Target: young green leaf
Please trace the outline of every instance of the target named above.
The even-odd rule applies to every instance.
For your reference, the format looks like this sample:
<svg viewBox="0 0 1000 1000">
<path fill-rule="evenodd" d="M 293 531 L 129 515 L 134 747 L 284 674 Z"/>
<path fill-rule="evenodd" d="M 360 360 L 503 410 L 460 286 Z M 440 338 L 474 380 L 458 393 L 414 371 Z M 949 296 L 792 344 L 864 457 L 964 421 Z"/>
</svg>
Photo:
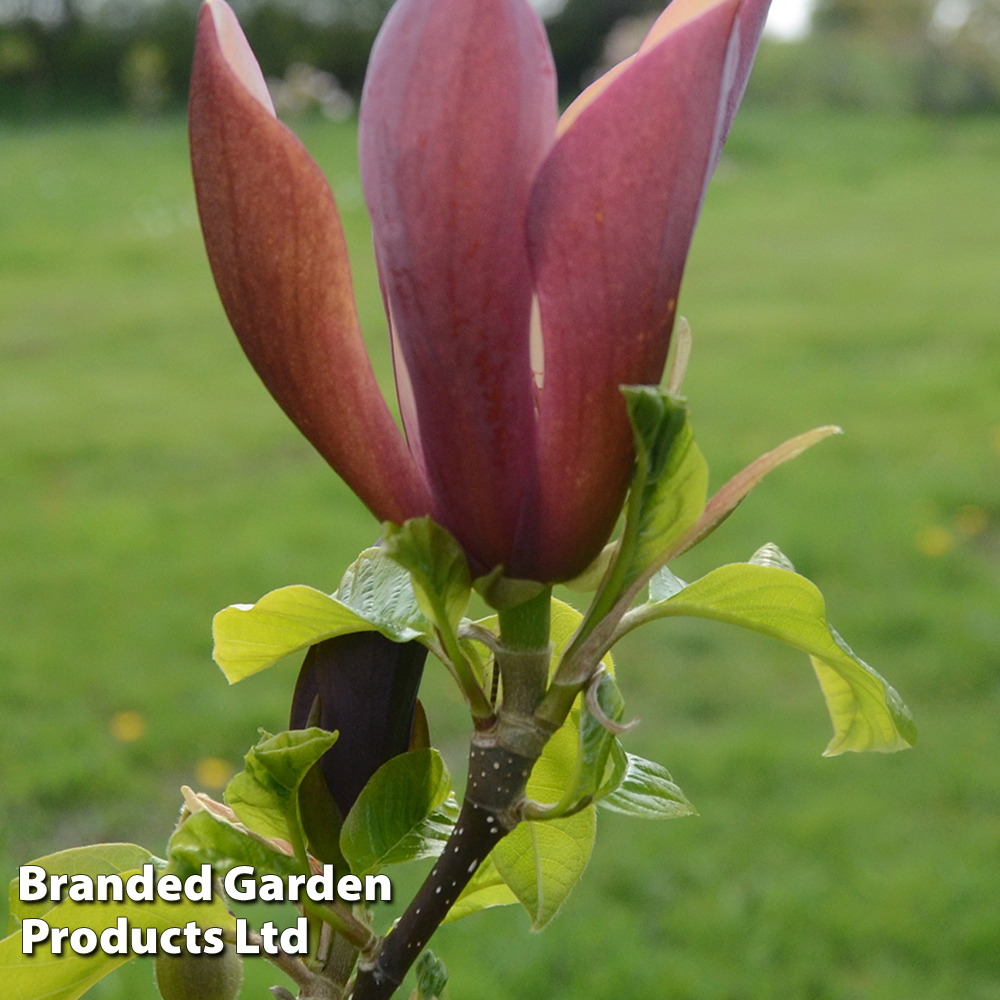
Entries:
<svg viewBox="0 0 1000 1000">
<path fill-rule="evenodd" d="M 109 875 L 139 869 L 145 864 L 152 863 L 158 869 L 162 869 L 167 862 L 156 857 L 143 847 L 126 843 L 109 843 L 67 849 L 32 861 L 27 864 L 43 867 L 48 874 L 85 875 L 93 878 L 100 874 Z M 41 918 L 58 904 L 47 898 L 34 902 L 20 901 L 20 878 L 15 878 L 9 883 L 8 896 L 8 934 L 14 933 L 26 917 Z"/>
<path fill-rule="evenodd" d="M 300 835 L 298 828 L 297 797 L 299 787 L 307 772 L 336 741 L 338 735 L 316 728 L 283 732 L 274 737 L 261 730 L 261 739 L 245 756 L 245 769 L 231 780 L 225 791 L 225 801 L 247 827 L 265 836 L 282 838 L 294 843 Z"/>
<path fill-rule="evenodd" d="M 530 820 L 521 823 L 495 847 L 490 856 L 499 874 L 530 915 L 533 929 L 539 930 L 553 918 L 584 871 L 593 848 L 596 827 L 594 807 L 590 805 L 573 815 L 545 821 Z M 577 734 L 575 725 L 565 725 L 553 735 L 533 769 L 527 785 L 527 795 L 542 802 L 558 802 L 573 781 L 577 751 Z"/>
<path fill-rule="evenodd" d="M 618 787 L 600 799 L 601 806 L 612 811 L 635 817 L 653 819 L 666 819 L 694 815 L 696 811 L 679 787 L 674 783 L 666 769 L 655 763 L 627 753 L 625 773 Z"/>
<path fill-rule="evenodd" d="M 798 456 L 820 441 L 832 435 L 844 433 L 839 427 L 830 425 L 817 428 L 796 436 L 763 455 L 734 476 L 709 500 L 697 522 L 675 547 L 672 556 L 678 556 L 696 545 L 710 534 L 730 516 L 754 487 L 774 469 Z"/>
<path fill-rule="evenodd" d="M 401 527 L 388 523 L 384 525 L 383 548 L 387 555 L 398 562 L 409 573 L 418 604 L 435 629 L 441 645 L 433 650 L 448 666 L 460 687 L 474 717 L 480 720 L 492 716 L 493 708 L 481 685 L 474 660 L 469 662 L 458 637 L 458 628 L 469 602 L 472 589 L 470 570 L 463 550 L 453 536 L 429 517 L 410 519 Z"/>
<path fill-rule="evenodd" d="M 579 747 L 577 759 L 575 797 L 578 801 L 588 797 L 595 798 L 604 781 L 609 760 L 616 738 L 601 721 L 593 715 L 585 702 L 579 721 Z M 611 722 L 619 723 L 624 713 L 624 700 L 613 676 L 602 670 L 594 693 L 599 711 Z"/>
<path fill-rule="evenodd" d="M 672 396 L 676 397 L 680 395 L 690 358 L 692 347 L 692 333 L 690 325 L 686 318 L 678 316 L 671 339 L 671 350 L 672 354 L 667 381 L 667 392 Z"/>
<path fill-rule="evenodd" d="M 581 804 L 593 801 L 600 795 L 607 795 L 615 786 L 611 784 L 615 770 L 613 765 L 609 768 L 612 751 L 617 741 L 615 736 L 591 711 L 586 700 L 580 710 L 573 709 L 564 728 L 578 730 L 578 745 L 571 777 L 561 799 L 552 809 L 552 818 L 576 811 Z M 613 676 L 602 670 L 598 676 L 596 689 L 593 694 L 598 712 L 613 724 L 619 722 L 624 712 L 624 701 Z M 618 778 L 625 776 L 623 770 Z"/>
<path fill-rule="evenodd" d="M 294 857 L 272 847 L 207 810 L 200 810 L 187 818 L 174 832 L 168 844 L 168 854 L 173 867 L 179 874 L 199 871 L 202 864 L 210 864 L 218 875 L 223 875 L 236 865 L 252 865 L 258 874 L 274 874 L 283 878 L 300 872 L 300 866 Z"/>
<path fill-rule="evenodd" d="M 22 955 L 21 931 L 19 930 L 0 941 L 0 980 L 4 985 L 4 1000 L 76 1000 L 117 968 L 131 960 L 132 955 L 108 955 L 99 950 L 90 956 L 76 955 L 65 945 L 61 957 L 52 958 L 44 945 L 36 947 L 36 954 Z M 115 920 L 108 920 L 108 926 L 112 926 Z M 100 915 L 104 919 L 106 911 L 102 910 Z M 58 926 L 70 926 L 66 921 Z M 95 925 L 94 930 L 100 932 Z"/>
<path fill-rule="evenodd" d="M 214 658 L 232 684 L 274 664 L 286 656 L 327 639 L 354 632 L 377 631 L 394 641 L 403 642 L 424 637 L 430 633 L 430 626 L 420 610 L 407 572 L 380 550 L 372 548 L 364 551 L 346 572 L 336 593 L 332 597 L 310 587 L 298 585 L 281 588 L 265 595 L 254 605 L 233 605 L 219 612 L 213 620 Z"/>
<path fill-rule="evenodd" d="M 773 543 L 767 543 L 758 549 L 748 561 L 751 565 L 768 566 L 785 570 L 795 573 L 794 563 Z"/>
<path fill-rule="evenodd" d="M 708 467 L 695 442 L 685 407 L 653 386 L 622 386 L 632 426 L 636 458 L 621 537 L 613 561 L 559 670 L 559 683 L 568 685 L 588 681 L 596 657 L 611 647 L 610 637 L 619 620 L 645 583 L 670 554 L 674 543 L 690 530 L 704 510 L 708 478 Z"/>
<path fill-rule="evenodd" d="M 131 959 L 134 955 L 109 955 L 99 948 L 93 954 L 85 956 L 74 953 L 64 941 L 61 955 L 53 955 L 47 943 L 37 944 L 33 955 L 22 955 L 22 933 L 20 929 L 0 941 L 0 977 L 4 1000 L 75 1000 L 115 969 Z M 172 903 L 156 898 L 154 902 L 112 901 L 97 905 L 66 900 L 53 907 L 45 918 L 50 926 L 66 927 L 72 931 L 84 927 L 92 929 L 99 936 L 106 930 L 116 928 L 119 918 L 124 918 L 132 929 L 153 929 L 157 934 L 169 928 L 180 927 L 193 920 L 201 927 L 220 927 L 229 932 L 235 930 L 235 920 L 219 897 L 204 903 L 192 903 L 182 896 L 180 902 Z M 142 871 L 137 868 L 120 872 L 123 881 Z"/>
<path fill-rule="evenodd" d="M 491 907 L 514 904 L 519 901 L 499 873 L 490 855 L 480 866 L 449 911 L 444 922 L 450 922 Z"/>
<path fill-rule="evenodd" d="M 595 807 L 591 805 L 574 815 L 545 822 L 529 821 L 522 823 L 495 848 L 492 855 L 497 869 L 510 889 L 530 915 L 533 930 L 541 930 L 553 919 L 584 871 L 592 852 L 596 830 Z"/>
<path fill-rule="evenodd" d="M 411 751 L 392 758 L 379 768 L 365 787 L 344 821 L 340 844 L 342 853 L 356 875 L 373 873 L 389 865 L 440 854 L 457 817 L 458 807 L 453 798 L 449 799 L 450 775 L 439 753 L 433 749 Z"/>
<path fill-rule="evenodd" d="M 870 749 L 890 751 L 911 747 L 916 743 L 917 735 L 911 714 L 896 691 L 872 668 L 858 657 L 831 625 L 830 634 L 843 654 L 841 661 L 845 665 L 857 664 L 865 673 L 848 672 L 830 659 L 811 655 L 810 659 L 824 695 L 836 734 L 823 753 L 827 756 L 834 756 L 846 751 Z M 884 703 L 899 734 L 895 741 L 885 721 L 883 704 L 880 695 L 880 686 L 884 691 Z"/>
<path fill-rule="evenodd" d="M 375 547 L 362 551 L 357 559 L 348 569 L 342 578 L 335 596 L 340 601 L 367 621 L 373 624 L 387 637 L 401 642 L 414 637 L 413 633 L 423 634 L 429 631 L 430 625 L 420 607 L 408 572 L 381 548 Z"/>
<path fill-rule="evenodd" d="M 417 960 L 414 969 L 417 981 L 416 994 L 415 1000 L 441 1000 L 448 982 L 448 973 L 446 967 L 430 950 L 423 952 Z"/>
<path fill-rule="evenodd" d="M 651 386 L 623 387 L 633 431 L 636 453 L 636 472 L 632 487 L 637 497 L 629 499 L 627 516 L 635 520 L 636 540 L 618 593 L 624 592 L 650 567 L 658 563 L 674 542 L 685 534 L 697 521 L 705 506 L 708 477 L 707 465 L 695 443 L 686 408 Z"/>
<path fill-rule="evenodd" d="M 769 566 L 747 563 L 722 566 L 664 601 L 643 605 L 628 613 L 620 625 L 618 636 L 645 621 L 668 616 L 689 616 L 710 618 L 735 624 L 781 640 L 813 656 L 836 734 L 825 751 L 826 755 L 868 750 L 891 752 L 915 745 L 917 733 L 910 713 L 895 690 L 872 668 L 857 657 L 828 626 L 822 594 L 809 580 L 775 564 L 774 550 L 768 552 Z"/>
<path fill-rule="evenodd" d="M 301 822 L 309 853 L 323 862 L 333 864 L 338 868 L 347 868 L 346 864 L 340 852 L 339 838 L 343 823 L 343 817 L 326 783 L 320 764 L 315 764 L 305 775 L 299 787 L 298 803 Z"/>
<path fill-rule="evenodd" d="M 612 743 L 610 752 L 603 780 L 594 797 L 596 803 L 620 787 L 628 771 L 628 756 L 621 743 L 616 737 Z"/>
<path fill-rule="evenodd" d="M 384 529 L 383 548 L 387 556 L 409 572 L 418 603 L 424 615 L 442 631 L 456 632 L 459 623 L 468 605 L 472 587 L 470 571 L 464 552 L 453 536 L 429 517 L 410 519 L 401 527 L 387 523 Z"/>
</svg>

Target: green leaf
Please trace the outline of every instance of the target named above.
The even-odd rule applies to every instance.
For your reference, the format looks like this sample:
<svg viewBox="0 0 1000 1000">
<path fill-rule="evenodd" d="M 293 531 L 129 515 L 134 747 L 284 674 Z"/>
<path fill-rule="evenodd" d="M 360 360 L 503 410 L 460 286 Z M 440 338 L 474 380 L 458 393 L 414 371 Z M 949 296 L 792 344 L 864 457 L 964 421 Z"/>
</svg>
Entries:
<svg viewBox="0 0 1000 1000">
<path fill-rule="evenodd" d="M 632 612 L 634 623 L 667 616 L 689 616 L 709 618 L 734 624 L 777 638 L 811 655 L 831 716 L 835 734 L 824 754 L 869 750 L 891 752 L 915 745 L 916 731 L 911 715 L 895 690 L 872 668 L 857 657 L 832 630 L 826 620 L 825 603 L 819 590 L 807 579 L 775 564 L 781 552 L 773 547 L 767 551 L 768 566 L 749 563 L 722 566 L 665 601 L 644 605 Z"/>
<path fill-rule="evenodd" d="M 579 724 L 579 746 L 576 768 L 576 783 L 574 799 L 580 801 L 587 797 L 594 798 L 604 783 L 610 755 L 616 739 L 589 710 L 585 702 L 581 714 Z M 624 714 L 624 700 L 614 678 L 606 672 L 601 672 L 596 692 L 597 705 L 607 718 L 614 722 L 619 722 Z"/>
<path fill-rule="evenodd" d="M 236 826 L 204 809 L 191 815 L 175 830 L 168 845 L 168 854 L 173 865 L 179 872 L 198 871 L 203 864 L 210 864 L 216 873 L 222 875 L 237 865 L 252 865 L 258 874 L 274 874 L 283 878 L 302 871 L 296 858 L 273 848 L 248 834 Z"/>
<path fill-rule="evenodd" d="M 836 734 L 823 753 L 827 756 L 837 755 L 846 751 L 877 750 L 888 752 L 911 747 L 916 744 L 917 734 L 911 713 L 898 694 L 875 670 L 857 656 L 831 626 L 830 633 L 843 655 L 840 663 L 811 654 L 810 659 L 824 695 Z M 896 730 L 896 740 L 889 730 L 884 717 L 887 709 Z M 849 665 L 857 665 L 864 673 L 844 669 Z"/>
<path fill-rule="evenodd" d="M 408 752 L 392 758 L 380 767 L 365 786 L 345 820 L 341 835 L 341 851 L 355 874 L 362 875 L 373 873 L 388 865 L 440 854 L 458 814 L 458 807 L 453 798 L 449 799 L 450 775 L 439 753 L 434 748 Z"/>
<path fill-rule="evenodd" d="M 635 462 L 622 532 L 610 567 L 600 585 L 579 632 L 565 656 L 559 672 L 560 684 L 586 683 L 593 669 L 592 656 L 610 647 L 610 637 L 621 616 L 612 609 L 628 607 L 651 575 L 669 558 L 674 543 L 694 527 L 706 504 L 708 468 L 695 442 L 685 407 L 653 386 L 622 386 L 633 431 Z"/>
<path fill-rule="evenodd" d="M 4 1000 L 75 1000 L 116 968 L 130 960 L 132 956 L 107 955 L 99 949 L 89 956 L 76 955 L 64 941 L 62 955 L 52 955 L 46 943 L 36 945 L 34 955 L 22 955 L 21 929 L 0 941 L 0 977 Z M 67 900 L 50 909 L 44 918 L 52 927 L 67 927 L 70 931 L 87 926 L 100 935 L 102 931 L 115 926 L 119 917 L 125 917 L 131 928 L 154 928 L 158 934 L 167 928 L 182 927 L 192 919 L 201 927 L 221 927 L 231 932 L 235 927 L 235 919 L 220 899 L 215 898 L 209 903 L 192 903 L 182 896 L 180 902 L 169 903 L 157 898 L 155 902 L 137 903 L 130 901 L 97 904 L 79 903 Z M 137 868 L 120 872 L 124 881 L 142 870 Z"/>
<path fill-rule="evenodd" d="M 612 744 L 603 780 L 595 795 L 595 801 L 598 802 L 620 787 L 627 773 L 628 767 L 628 755 L 619 740 L 615 739 Z"/>
<path fill-rule="evenodd" d="M 842 433 L 841 428 L 832 425 L 816 428 L 792 438 L 760 457 L 729 480 L 708 502 L 698 521 L 674 549 L 672 557 L 678 556 L 696 545 L 723 523 L 756 485 L 773 470 L 798 456 L 820 441 L 832 435 Z"/>
<path fill-rule="evenodd" d="M 553 918 L 584 871 L 592 852 L 596 830 L 594 805 L 590 805 L 574 815 L 545 821 L 527 821 L 520 824 L 494 848 L 490 856 L 498 872 L 531 916 L 533 929 L 539 930 Z M 553 735 L 533 769 L 527 788 L 527 794 L 538 801 L 558 802 L 573 780 L 577 748 L 576 726 L 564 725 Z"/>
<path fill-rule="evenodd" d="M 374 547 L 363 551 L 344 574 L 335 596 L 343 603 L 373 625 L 387 637 L 395 641 L 404 642 L 429 632 L 430 624 L 420 607 L 408 572 L 382 548 Z"/>
<path fill-rule="evenodd" d="M 322 772 L 321 766 L 318 762 L 305 775 L 300 785 L 298 798 L 299 814 L 309 851 L 312 855 L 325 863 L 330 863 L 339 869 L 347 867 L 340 851 L 339 838 L 343 823 L 343 818 L 338 807 L 329 790 Z"/>
<path fill-rule="evenodd" d="M 377 631 L 394 641 L 403 642 L 428 635 L 430 626 L 418 607 L 408 573 L 377 548 L 364 550 L 345 574 L 336 595 L 329 596 L 311 587 L 295 585 L 270 592 L 253 605 L 234 605 L 219 612 L 213 620 L 214 657 L 230 682 L 235 683 L 278 662 L 283 657 L 327 639 L 354 632 Z"/>
<path fill-rule="evenodd" d="M 636 454 L 636 471 L 632 487 L 637 495 L 629 500 L 628 517 L 636 519 L 636 539 L 619 592 L 624 592 L 648 569 L 658 563 L 674 542 L 694 526 L 705 507 L 708 477 L 707 466 L 695 442 L 686 409 L 653 386 L 623 387 L 633 431 Z"/>
<path fill-rule="evenodd" d="M 667 378 L 667 390 L 669 394 L 676 397 L 680 394 L 690 358 L 692 347 L 692 333 L 690 325 L 686 318 L 678 316 L 671 338 L 672 357 Z"/>
<path fill-rule="evenodd" d="M 416 1000 L 441 1000 L 448 982 L 448 973 L 444 964 L 431 951 L 427 950 L 420 955 L 415 964 L 414 970 L 417 981 Z"/>
<path fill-rule="evenodd" d="M 562 654 L 579 627 L 583 617 L 579 611 L 570 605 L 553 597 L 551 606 L 550 619 L 550 639 L 553 649 L 553 653 L 550 668 L 550 675 L 554 674 Z M 610 675 L 614 677 L 615 669 L 612 656 L 608 652 L 601 661 Z"/>
<path fill-rule="evenodd" d="M 617 767 L 610 755 L 618 740 L 590 711 L 585 701 L 581 708 L 572 711 L 567 721 L 566 728 L 576 728 L 578 732 L 578 745 L 570 781 L 560 801 L 553 810 L 553 817 L 576 811 L 582 803 L 589 802 L 609 793 L 619 783 L 625 772 L 623 767 Z M 624 712 L 624 701 L 613 677 L 605 670 L 599 674 L 598 685 L 595 695 L 600 711 L 612 722 L 619 722 Z"/>
<path fill-rule="evenodd" d="M 410 519 L 401 527 L 389 524 L 384 527 L 383 547 L 386 554 L 409 572 L 420 609 L 441 631 L 454 633 L 468 605 L 472 587 L 469 567 L 463 550 L 453 536 L 429 517 Z"/>
<path fill-rule="evenodd" d="M 92 878 L 100 874 L 118 874 L 139 869 L 145 864 L 152 863 L 157 869 L 162 869 L 166 862 L 156 857 L 143 847 L 126 843 L 108 843 L 67 849 L 32 861 L 27 864 L 43 867 L 48 874 L 86 875 Z M 7 933 L 11 934 L 18 930 L 24 917 L 44 918 L 47 913 L 58 905 L 47 898 L 34 902 L 22 902 L 19 898 L 20 878 L 15 878 L 10 882 L 8 891 L 9 911 Z"/>
<path fill-rule="evenodd" d="M 651 819 L 671 819 L 696 814 L 695 810 L 682 791 L 672 780 L 668 771 L 660 765 L 627 753 L 625 775 L 616 789 L 599 800 L 601 806 L 612 811 L 635 817 Z"/>
<path fill-rule="evenodd" d="M 795 567 L 789 558 L 773 543 L 768 543 L 758 549 L 748 561 L 751 565 L 768 566 L 789 571 L 795 573 Z"/>
<path fill-rule="evenodd" d="M 245 756 L 245 769 L 231 780 L 225 791 L 225 801 L 247 827 L 265 836 L 282 838 L 294 842 L 297 834 L 291 824 L 298 823 L 297 798 L 299 786 L 309 770 L 336 741 L 338 733 L 329 733 L 317 727 L 286 732 L 273 736 L 261 730 L 261 739 Z"/>
<path fill-rule="evenodd" d="M 450 922 L 491 907 L 515 904 L 518 899 L 498 872 L 491 855 L 480 866 L 449 911 L 443 923 Z"/>
<path fill-rule="evenodd" d="M 418 604 L 433 626 L 441 643 L 427 642 L 428 646 L 448 666 L 461 689 L 474 718 L 485 719 L 493 715 L 492 705 L 482 688 L 475 658 L 470 662 L 458 637 L 458 626 L 468 606 L 472 589 L 470 570 L 463 550 L 454 537 L 429 517 L 409 519 L 401 528 L 389 522 L 383 525 L 383 547 L 387 555 L 398 562 L 409 573 Z"/>
</svg>

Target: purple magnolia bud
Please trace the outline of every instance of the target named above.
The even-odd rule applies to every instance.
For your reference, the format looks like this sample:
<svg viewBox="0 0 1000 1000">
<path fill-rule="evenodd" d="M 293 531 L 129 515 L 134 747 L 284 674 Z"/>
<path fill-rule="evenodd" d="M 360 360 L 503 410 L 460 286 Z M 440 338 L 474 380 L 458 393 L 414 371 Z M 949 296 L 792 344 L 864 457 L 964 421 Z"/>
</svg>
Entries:
<svg viewBox="0 0 1000 1000">
<path fill-rule="evenodd" d="M 428 650 L 416 642 L 396 643 L 375 632 L 362 632 L 328 639 L 308 649 L 293 695 L 289 727 L 297 730 L 314 724 L 326 730 L 339 732 L 338 741 L 322 756 L 320 766 L 328 788 L 342 815 L 346 816 L 364 786 L 383 763 L 409 749 L 417 694 Z M 315 713 L 317 697 L 319 712 Z"/>
</svg>

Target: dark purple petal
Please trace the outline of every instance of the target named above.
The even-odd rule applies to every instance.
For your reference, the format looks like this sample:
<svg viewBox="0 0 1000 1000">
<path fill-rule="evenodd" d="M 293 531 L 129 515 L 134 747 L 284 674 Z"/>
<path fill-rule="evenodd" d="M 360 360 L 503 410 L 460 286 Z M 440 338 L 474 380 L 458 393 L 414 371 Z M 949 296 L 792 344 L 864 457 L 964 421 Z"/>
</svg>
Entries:
<svg viewBox="0 0 1000 1000">
<path fill-rule="evenodd" d="M 328 787 L 343 817 L 347 816 L 352 805 L 375 771 L 391 758 L 409 750 L 417 695 L 427 651 L 417 642 L 395 643 L 376 632 L 361 632 L 326 640 L 308 649 L 293 695 L 290 719 L 290 729 L 307 728 L 315 700 L 319 697 L 319 717 L 315 724 L 328 731 L 339 731 L 338 741 L 321 757 L 320 766 Z"/>
<path fill-rule="evenodd" d="M 601 81 L 566 113 L 567 124 L 542 168 L 533 193 L 529 218 L 529 241 L 544 334 L 544 382 L 540 397 L 539 455 L 542 480 L 537 578 L 562 580 L 584 569 L 607 539 L 620 512 L 633 460 L 631 434 L 619 385 L 659 383 L 667 352 L 684 265 L 705 189 L 735 109 L 734 94 L 743 87 L 752 56 L 743 26 L 742 8 L 748 10 L 755 40 L 767 4 L 736 0 L 676 0 L 661 17 L 639 55 L 607 81 Z"/>
<path fill-rule="evenodd" d="M 421 455 L 440 519 L 457 536 L 480 570 L 507 561 L 518 532 L 524 497 L 535 475 L 535 412 L 528 348 L 531 278 L 524 233 L 531 183 L 554 138 L 556 111 L 554 71 L 544 29 L 526 0 L 400 0 L 387 18 L 372 53 L 361 107 L 360 144 L 362 178 L 372 218 L 376 251 L 398 355 L 412 384 L 414 407 L 404 407 L 407 436 Z"/>
</svg>

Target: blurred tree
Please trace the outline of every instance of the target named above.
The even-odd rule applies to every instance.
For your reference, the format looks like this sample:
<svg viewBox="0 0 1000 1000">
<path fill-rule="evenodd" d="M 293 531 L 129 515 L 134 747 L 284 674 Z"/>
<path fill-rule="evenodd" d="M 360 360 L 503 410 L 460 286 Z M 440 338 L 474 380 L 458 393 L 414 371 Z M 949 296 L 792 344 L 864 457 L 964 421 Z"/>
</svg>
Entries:
<svg viewBox="0 0 1000 1000">
<path fill-rule="evenodd" d="M 126 103 L 146 109 L 179 105 L 186 97 L 198 0 L 0 0 L 0 114 L 97 109 Z M 231 0 L 267 77 L 282 77 L 292 64 L 305 64 L 333 74 L 348 91 L 359 94 L 372 42 L 393 0 Z M 621 19 L 662 8 L 665 0 L 568 0 L 547 22 L 565 100 L 573 97 L 601 57 L 605 36 Z"/>
<path fill-rule="evenodd" d="M 866 47 L 887 66 L 894 66 L 897 79 L 909 77 L 913 107 L 926 111 L 944 112 L 995 107 L 1000 101 L 1000 0 L 818 0 L 813 22 L 817 35 L 849 47 L 848 60 Z"/>
<path fill-rule="evenodd" d="M 818 32 L 843 31 L 871 37 L 890 44 L 920 44 L 926 39 L 927 29 L 936 5 L 936 0 L 818 0 L 813 17 L 813 26 Z"/>
<path fill-rule="evenodd" d="M 989 80 L 996 92 L 1000 92 L 1000 0 L 941 0 L 936 6 L 929 27 L 929 35 L 933 41 L 950 52 L 957 61 L 973 69 Z"/>
<path fill-rule="evenodd" d="M 565 99 L 571 98 L 588 82 L 587 73 L 600 62 L 605 38 L 614 25 L 624 18 L 640 15 L 663 8 L 665 4 L 659 0 L 568 0 L 564 7 L 547 21 L 548 32 L 559 74 L 561 96 Z"/>
</svg>

